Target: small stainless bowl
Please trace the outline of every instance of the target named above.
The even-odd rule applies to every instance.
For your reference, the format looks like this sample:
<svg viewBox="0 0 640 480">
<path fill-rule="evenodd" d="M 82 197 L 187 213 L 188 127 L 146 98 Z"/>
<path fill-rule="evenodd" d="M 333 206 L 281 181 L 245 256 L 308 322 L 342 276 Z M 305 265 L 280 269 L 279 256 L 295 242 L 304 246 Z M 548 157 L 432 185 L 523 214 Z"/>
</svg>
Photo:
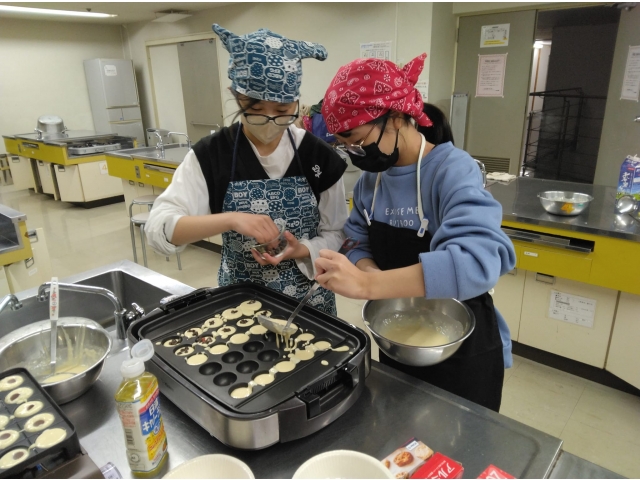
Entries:
<svg viewBox="0 0 640 480">
<path fill-rule="evenodd" d="M 585 210 L 593 199 L 591 195 L 576 192 L 564 191 L 547 191 L 538 193 L 538 197 L 544 209 L 549 213 L 557 215 L 570 216 L 578 215 Z"/>
<path fill-rule="evenodd" d="M 111 348 L 112 341 L 107 331 L 93 320 L 77 317 L 59 318 L 57 325 L 57 364 L 61 367 L 70 355 L 80 357 L 80 361 L 89 368 L 83 372 L 65 380 L 43 385 L 45 389 L 58 404 L 64 404 L 80 396 L 90 388 L 100 375 L 105 360 Z M 20 328 L 0 339 L 0 371 L 16 367 L 25 367 L 39 382 L 50 373 L 50 338 L 51 332 L 49 320 L 43 320 Z"/>
<path fill-rule="evenodd" d="M 442 362 L 454 354 L 471 334 L 475 327 L 475 316 L 469 307 L 460 301 L 453 299 L 435 299 L 431 300 L 421 297 L 378 300 L 370 300 L 364 304 L 362 314 L 365 325 L 382 351 L 394 360 L 407 365 L 416 366 L 429 366 Z M 426 323 L 434 326 L 443 327 L 456 336 L 455 340 L 440 346 L 428 347 L 407 345 L 390 340 L 381 335 L 379 331 L 382 322 L 397 313 L 409 313 L 423 316 Z"/>
</svg>

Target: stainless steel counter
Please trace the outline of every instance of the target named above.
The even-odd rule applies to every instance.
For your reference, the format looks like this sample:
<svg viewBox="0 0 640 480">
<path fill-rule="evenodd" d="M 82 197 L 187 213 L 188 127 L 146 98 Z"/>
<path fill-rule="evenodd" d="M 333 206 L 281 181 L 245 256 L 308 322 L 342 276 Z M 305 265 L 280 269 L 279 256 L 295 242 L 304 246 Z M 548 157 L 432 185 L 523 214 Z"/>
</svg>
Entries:
<svg viewBox="0 0 640 480">
<path fill-rule="evenodd" d="M 563 451 L 554 467 L 550 478 L 555 479 L 618 479 L 627 478 L 609 470 L 594 464 L 588 461 L 567 452 Z"/>
<path fill-rule="evenodd" d="M 38 133 L 30 133 L 10 135 L 3 135 L 3 138 L 14 139 L 40 141 L 45 144 L 52 145 L 63 146 L 70 142 L 76 142 L 86 140 L 92 140 L 111 137 L 118 135 L 115 133 L 99 133 L 94 131 L 84 130 L 69 130 L 64 133 L 43 133 L 41 138 Z"/>
<path fill-rule="evenodd" d="M 503 220 L 518 222 L 617 238 L 634 241 L 640 241 L 640 223 L 633 221 L 628 217 L 621 219 L 615 215 L 614 208 L 616 191 L 614 187 L 520 177 L 508 185 L 495 183 L 486 188 L 503 206 Z M 538 192 L 553 190 L 575 191 L 588 194 L 594 197 L 587 210 L 580 215 L 567 217 L 549 214 L 543 208 L 537 196 Z M 625 226 L 627 220 L 632 222 Z"/>
<path fill-rule="evenodd" d="M 295 442 L 276 445 L 261 451 L 242 451 L 229 448 L 208 434 L 162 395 L 161 408 L 167 432 L 170 458 L 167 466 L 160 476 L 185 461 L 204 454 L 221 453 L 232 455 L 247 463 L 257 478 L 290 478 L 301 463 L 317 454 L 334 449 L 354 449 L 381 459 L 412 437 L 417 437 L 434 449 L 464 464 L 464 478 L 475 478 L 491 463 L 519 478 L 541 478 L 549 476 L 561 451 L 562 441 L 506 417 L 487 410 L 373 361 L 371 373 L 366 382 L 366 389 L 356 404 L 342 417 L 316 434 Z M 113 349 L 114 355 L 107 359 L 102 375 L 90 391 L 78 399 L 62 407 L 76 427 L 81 443 L 98 467 L 113 462 L 125 478 L 131 478 L 131 473 L 126 460 L 124 439 L 113 396 L 121 380 L 119 369 L 121 362 L 129 356 L 124 344 L 116 342 Z"/>
<path fill-rule="evenodd" d="M 26 221 L 27 215 L 4 205 L 0 204 L 0 254 L 2 254 L 21 249 L 24 245 L 22 237 L 20 233 L 19 222 Z"/>
<path fill-rule="evenodd" d="M 107 156 L 129 160 L 138 159 L 144 161 L 152 161 L 179 166 L 183 161 L 186 155 L 190 150 L 186 144 L 168 144 L 164 146 L 164 153 L 157 147 L 144 147 L 105 152 Z"/>
</svg>

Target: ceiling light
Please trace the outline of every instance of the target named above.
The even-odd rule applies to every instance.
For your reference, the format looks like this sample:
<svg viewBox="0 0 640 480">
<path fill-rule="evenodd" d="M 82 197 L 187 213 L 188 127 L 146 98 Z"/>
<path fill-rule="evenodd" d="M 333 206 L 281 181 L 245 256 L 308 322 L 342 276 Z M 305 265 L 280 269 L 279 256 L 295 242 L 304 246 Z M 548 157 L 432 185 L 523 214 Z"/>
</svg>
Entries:
<svg viewBox="0 0 640 480">
<path fill-rule="evenodd" d="M 156 15 L 160 14 L 161 16 L 153 20 L 153 22 L 166 23 L 172 23 L 184 19 L 193 15 L 185 11 L 180 11 L 168 10 L 164 11 L 155 12 Z"/>
<path fill-rule="evenodd" d="M 533 48 L 538 49 L 542 49 L 544 45 L 542 41 L 536 41 L 533 46 Z"/>
<path fill-rule="evenodd" d="M 114 14 L 98 13 L 83 11 L 76 11 L 62 10 L 46 9 L 26 7 L 0 5 L 0 12 L 28 13 L 33 14 L 58 15 L 63 16 L 88 17 L 101 18 L 117 17 L 118 16 Z"/>
</svg>

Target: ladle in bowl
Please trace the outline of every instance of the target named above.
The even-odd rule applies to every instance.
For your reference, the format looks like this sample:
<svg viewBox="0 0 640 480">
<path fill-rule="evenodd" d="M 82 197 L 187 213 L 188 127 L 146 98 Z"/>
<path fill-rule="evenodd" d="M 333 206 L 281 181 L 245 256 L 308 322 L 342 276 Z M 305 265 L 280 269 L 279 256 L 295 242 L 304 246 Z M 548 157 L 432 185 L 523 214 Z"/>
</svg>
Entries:
<svg viewBox="0 0 640 480">
<path fill-rule="evenodd" d="M 50 354 L 51 352 L 50 368 L 53 376 L 56 370 L 57 348 L 57 323 L 59 312 L 59 297 L 58 278 L 54 276 L 51 280 L 51 287 L 49 301 L 49 309 L 51 326 L 50 333 Z"/>
</svg>

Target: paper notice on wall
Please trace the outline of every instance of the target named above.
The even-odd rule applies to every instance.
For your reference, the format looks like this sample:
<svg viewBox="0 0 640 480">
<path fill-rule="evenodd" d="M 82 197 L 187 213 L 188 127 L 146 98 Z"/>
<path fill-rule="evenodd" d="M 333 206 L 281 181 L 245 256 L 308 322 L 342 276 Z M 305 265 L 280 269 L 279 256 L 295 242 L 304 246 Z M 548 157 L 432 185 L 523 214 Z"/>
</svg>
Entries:
<svg viewBox="0 0 640 480">
<path fill-rule="evenodd" d="M 391 60 L 391 49 L 392 41 L 383 41 L 381 42 L 376 42 L 360 43 L 360 58 L 375 58 L 383 60 Z"/>
<path fill-rule="evenodd" d="M 115 65 L 104 65 L 104 70 L 105 76 L 117 76 L 117 69 Z"/>
<path fill-rule="evenodd" d="M 415 87 L 420 93 L 424 102 L 428 102 L 428 80 L 421 80 L 417 82 L 416 81 Z"/>
<path fill-rule="evenodd" d="M 561 292 L 551 289 L 551 295 L 548 316 L 551 318 L 590 328 L 593 328 L 597 300 Z"/>
<path fill-rule="evenodd" d="M 640 45 L 638 46 L 629 46 L 629 50 L 625 70 L 622 87 L 621 100 L 626 100 L 639 101 L 640 97 Z"/>
<path fill-rule="evenodd" d="M 509 36 L 510 24 L 501 24 L 497 25 L 487 25 L 481 27 L 481 39 L 480 46 L 481 48 L 496 47 L 501 47 L 508 46 L 509 40 Z"/>
<path fill-rule="evenodd" d="M 497 54 L 493 55 L 479 55 L 476 91 L 476 97 L 504 97 L 504 84 L 507 58 L 507 54 Z"/>
</svg>

